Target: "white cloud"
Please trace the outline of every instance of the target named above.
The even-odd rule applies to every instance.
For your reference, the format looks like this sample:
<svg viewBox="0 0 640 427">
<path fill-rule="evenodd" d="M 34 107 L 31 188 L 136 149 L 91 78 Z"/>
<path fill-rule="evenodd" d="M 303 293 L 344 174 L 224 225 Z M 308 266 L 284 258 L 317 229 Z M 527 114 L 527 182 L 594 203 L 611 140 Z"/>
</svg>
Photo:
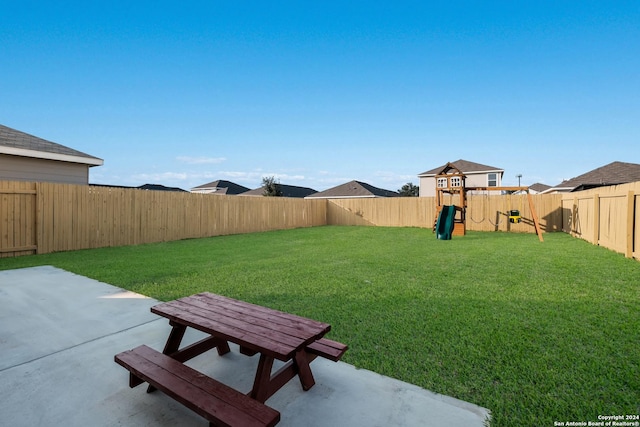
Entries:
<svg viewBox="0 0 640 427">
<path fill-rule="evenodd" d="M 134 179 L 144 181 L 148 183 L 161 183 L 169 181 L 184 181 L 190 178 L 189 174 L 185 173 L 167 172 L 161 173 L 150 173 L 134 174 L 133 177 Z"/>
<path fill-rule="evenodd" d="M 246 180 L 261 181 L 263 177 L 274 177 L 279 180 L 284 184 L 286 184 L 288 180 L 294 180 L 298 181 L 305 180 L 305 175 L 293 175 L 278 173 L 267 173 L 260 171 L 243 172 L 237 171 L 221 171 L 216 174 L 224 177 Z"/>
<path fill-rule="evenodd" d="M 219 164 L 225 162 L 227 159 L 223 157 L 211 158 L 213 157 L 196 157 L 184 156 L 180 156 L 176 158 L 179 162 L 190 164 Z"/>
<path fill-rule="evenodd" d="M 247 180 L 261 180 L 263 173 L 254 171 L 252 172 L 230 171 L 221 171 L 217 174 L 222 177 L 229 178 Z"/>
<path fill-rule="evenodd" d="M 287 185 L 287 181 L 304 181 L 306 176 L 302 175 L 295 175 L 283 174 L 273 173 L 271 174 L 262 174 L 263 177 L 269 177 L 273 176 L 274 177 L 282 183 Z"/>
<path fill-rule="evenodd" d="M 379 171 L 375 173 L 375 176 L 386 182 L 391 182 L 406 181 L 404 182 L 416 181 L 418 180 L 416 175 L 398 174 L 393 172 L 385 171 Z"/>
</svg>

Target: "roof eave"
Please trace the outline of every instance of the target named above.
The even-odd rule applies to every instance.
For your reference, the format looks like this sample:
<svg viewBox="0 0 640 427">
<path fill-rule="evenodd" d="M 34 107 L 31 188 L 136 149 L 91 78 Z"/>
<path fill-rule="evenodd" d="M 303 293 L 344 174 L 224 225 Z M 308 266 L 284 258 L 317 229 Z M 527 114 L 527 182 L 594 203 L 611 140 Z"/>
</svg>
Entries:
<svg viewBox="0 0 640 427">
<path fill-rule="evenodd" d="M 13 155 L 17 156 L 60 161 L 84 164 L 91 166 L 102 166 L 105 162 L 101 159 L 93 157 L 86 157 L 63 154 L 17 148 L 14 147 L 0 146 L 0 154 Z"/>
</svg>

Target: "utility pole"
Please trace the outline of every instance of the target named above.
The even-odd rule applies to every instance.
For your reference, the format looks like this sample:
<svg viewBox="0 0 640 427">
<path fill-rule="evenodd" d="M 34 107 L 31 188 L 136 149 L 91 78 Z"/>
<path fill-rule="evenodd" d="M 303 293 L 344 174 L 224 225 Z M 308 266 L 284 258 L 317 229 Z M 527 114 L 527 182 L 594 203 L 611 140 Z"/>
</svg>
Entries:
<svg viewBox="0 0 640 427">
<path fill-rule="evenodd" d="M 521 177 L 522 179 L 522 174 L 519 174 L 515 176 L 518 178 L 518 184 L 519 188 L 521 186 L 520 181 Z"/>
</svg>

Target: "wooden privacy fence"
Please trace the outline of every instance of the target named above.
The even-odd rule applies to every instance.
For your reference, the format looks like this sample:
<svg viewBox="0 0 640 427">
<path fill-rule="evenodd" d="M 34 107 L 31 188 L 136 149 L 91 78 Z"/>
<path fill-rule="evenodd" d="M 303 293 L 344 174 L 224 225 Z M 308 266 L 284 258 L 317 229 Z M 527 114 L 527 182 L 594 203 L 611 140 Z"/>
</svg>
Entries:
<svg viewBox="0 0 640 427">
<path fill-rule="evenodd" d="M 0 181 L 0 257 L 13 256 L 31 254 L 37 252 L 36 219 L 37 213 L 36 188 L 35 184 L 26 182 L 12 182 Z"/>
<path fill-rule="evenodd" d="M 638 229 L 640 225 L 640 182 L 600 188 L 574 193 L 564 194 L 562 199 L 563 217 L 563 230 L 571 235 L 624 254 L 626 257 L 640 259 L 640 233 Z"/>
<path fill-rule="evenodd" d="M 401 226 L 432 228 L 435 220 L 435 198 L 377 198 L 314 200 L 287 198 L 226 196 L 61 184 L 0 181 L 0 257 L 146 243 L 293 228 L 332 225 Z M 561 231 L 640 259 L 640 233 L 635 231 L 640 223 L 640 183 L 631 184 L 562 195 L 532 195 L 533 202 L 543 232 Z M 470 231 L 504 231 L 536 233 L 526 195 L 469 195 L 466 224 Z M 519 223 L 509 223 L 508 210 L 519 210 L 523 220 Z M 456 203 L 454 198 L 444 203 Z"/>
<path fill-rule="evenodd" d="M 356 225 L 433 227 L 436 210 L 436 202 L 434 197 L 408 197 L 406 198 L 377 198 L 329 199 L 327 209 L 327 223 L 338 225 Z M 466 225 L 468 231 L 506 231 L 536 233 L 526 194 L 520 195 L 469 195 L 467 197 L 467 206 Z M 562 231 L 562 222 L 561 195 L 554 194 L 550 195 L 532 195 L 534 206 L 540 222 L 542 231 Z M 519 209 L 522 219 L 521 223 L 510 223 L 508 219 L 508 210 Z M 445 195 L 444 204 L 458 204 L 458 196 Z"/>
<path fill-rule="evenodd" d="M 283 198 L 221 196 L 198 194 L 46 183 L 0 182 L 0 257 L 112 246 L 119 246 L 231 234 L 247 233 L 279 229 L 317 226 L 326 224 L 326 202 L 319 200 L 287 199 Z"/>
<path fill-rule="evenodd" d="M 488 195 L 471 194 L 467 195 L 467 215 L 466 220 L 467 230 L 478 231 L 505 231 L 531 233 L 536 233 L 533 217 L 530 207 L 527 194 Z M 562 215 L 561 202 L 562 196 L 558 194 L 536 194 L 531 196 L 532 201 L 542 232 L 549 232 L 562 231 Z M 519 223 L 509 223 L 509 214 L 510 210 L 518 210 L 522 218 Z"/>
<path fill-rule="evenodd" d="M 432 228 L 435 212 L 435 197 L 402 197 L 400 198 L 362 198 L 328 199 L 327 204 L 327 225 L 355 225 L 425 227 Z"/>
</svg>

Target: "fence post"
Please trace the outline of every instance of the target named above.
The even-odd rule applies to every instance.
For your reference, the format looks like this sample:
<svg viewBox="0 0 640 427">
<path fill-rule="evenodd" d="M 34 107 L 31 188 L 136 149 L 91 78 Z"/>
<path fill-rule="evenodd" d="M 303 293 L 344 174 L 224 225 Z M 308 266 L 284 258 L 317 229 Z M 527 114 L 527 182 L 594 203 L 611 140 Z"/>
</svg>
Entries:
<svg viewBox="0 0 640 427">
<path fill-rule="evenodd" d="M 626 245 L 625 258 L 632 258 L 633 256 L 634 233 L 635 203 L 635 195 L 634 191 L 629 191 L 627 195 L 627 226 L 626 241 Z"/>
<path fill-rule="evenodd" d="M 42 246 L 44 229 L 42 221 L 43 221 L 43 211 L 42 188 L 42 182 L 35 182 L 36 199 L 34 204 L 35 214 L 35 239 L 36 249 L 35 254 L 42 254 Z"/>
<path fill-rule="evenodd" d="M 599 241 L 600 221 L 600 211 L 599 194 L 595 194 L 593 198 L 594 219 L 593 230 L 594 234 L 592 239 L 592 243 L 597 246 Z"/>
<path fill-rule="evenodd" d="M 572 215 L 570 227 L 570 231 L 569 231 L 574 237 L 577 235 L 578 231 L 577 221 L 578 219 L 578 200 L 577 196 L 574 196 L 573 203 Z"/>
</svg>

